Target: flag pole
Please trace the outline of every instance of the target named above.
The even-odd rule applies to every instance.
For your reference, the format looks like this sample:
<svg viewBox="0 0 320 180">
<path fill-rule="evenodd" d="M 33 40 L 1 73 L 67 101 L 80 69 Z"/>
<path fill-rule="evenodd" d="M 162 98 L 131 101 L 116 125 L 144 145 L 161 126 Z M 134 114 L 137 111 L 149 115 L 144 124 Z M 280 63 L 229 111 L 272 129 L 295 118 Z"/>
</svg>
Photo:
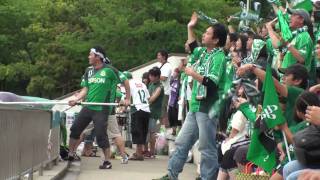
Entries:
<svg viewBox="0 0 320 180">
<path fill-rule="evenodd" d="M 247 10 L 246 8 L 247 16 L 249 14 L 250 4 L 250 0 L 247 0 L 247 8 L 246 6 Z M 248 20 L 244 21 L 246 22 L 246 26 L 250 25 L 249 24 L 249 21 Z"/>
<path fill-rule="evenodd" d="M 286 149 L 286 150 L 288 157 L 289 163 L 291 160 L 291 156 L 290 155 L 289 148 L 286 136 L 283 130 L 282 129 L 282 134 L 283 136 Z"/>
</svg>

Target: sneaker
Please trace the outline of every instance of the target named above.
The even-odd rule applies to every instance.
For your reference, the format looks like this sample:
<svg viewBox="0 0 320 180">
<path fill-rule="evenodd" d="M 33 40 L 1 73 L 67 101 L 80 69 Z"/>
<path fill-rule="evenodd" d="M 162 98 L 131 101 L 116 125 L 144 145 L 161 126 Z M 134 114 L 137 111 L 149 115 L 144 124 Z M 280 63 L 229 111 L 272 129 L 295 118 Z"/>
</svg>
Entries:
<svg viewBox="0 0 320 180">
<path fill-rule="evenodd" d="M 72 162 L 73 161 L 81 161 L 81 158 L 75 153 L 72 155 L 69 154 L 67 158 L 67 160 Z"/>
<path fill-rule="evenodd" d="M 107 161 L 104 161 L 102 165 L 99 166 L 99 169 L 111 169 L 112 167 L 112 166 L 111 162 Z"/>
<path fill-rule="evenodd" d="M 121 159 L 121 164 L 128 164 L 128 161 L 129 159 L 127 155 L 124 155 Z"/>
<path fill-rule="evenodd" d="M 171 180 L 168 174 L 160 178 L 156 179 L 151 179 L 154 180 Z"/>
</svg>

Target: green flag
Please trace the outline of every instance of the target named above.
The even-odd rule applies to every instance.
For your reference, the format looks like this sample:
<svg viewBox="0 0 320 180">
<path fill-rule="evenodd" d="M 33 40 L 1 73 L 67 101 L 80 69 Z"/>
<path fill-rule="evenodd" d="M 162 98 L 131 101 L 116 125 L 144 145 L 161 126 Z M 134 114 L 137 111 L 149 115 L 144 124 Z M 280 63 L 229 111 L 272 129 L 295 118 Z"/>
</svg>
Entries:
<svg viewBox="0 0 320 180">
<path fill-rule="evenodd" d="M 277 125 L 282 124 L 286 121 L 285 120 L 283 116 L 282 111 L 279 105 L 279 99 L 274 84 L 270 65 L 269 64 L 266 70 L 266 74 L 264 82 L 263 90 L 264 92 L 263 107 L 261 115 L 262 121 L 263 119 L 266 124 L 268 129 L 274 128 Z"/>
<path fill-rule="evenodd" d="M 277 13 L 278 19 L 278 23 L 280 28 L 281 34 L 281 35 L 285 41 L 290 41 L 293 37 L 292 33 L 289 26 L 288 22 L 284 16 L 281 10 L 280 9 Z"/>
<path fill-rule="evenodd" d="M 311 12 L 313 8 L 313 4 L 312 4 L 311 0 L 291 0 L 290 3 L 294 9 L 303 9 L 309 12 Z"/>
<path fill-rule="evenodd" d="M 276 164 L 276 159 L 275 150 L 270 153 L 269 151 L 265 149 L 264 145 L 260 142 L 260 137 L 259 139 L 260 134 L 260 130 L 256 128 L 253 131 L 251 138 L 251 140 L 248 151 L 247 155 L 247 159 L 253 163 L 254 164 L 262 168 L 267 172 L 271 173 L 274 168 L 275 168 Z"/>
<path fill-rule="evenodd" d="M 258 166 L 262 168 L 267 172 L 271 173 L 274 168 L 275 168 L 276 164 L 276 155 L 275 157 L 276 143 L 273 134 L 273 129 L 276 125 L 283 124 L 285 121 L 280 108 L 279 103 L 278 95 L 277 95 L 273 80 L 271 73 L 271 68 L 269 64 L 266 71 L 265 80 L 263 86 L 264 95 L 262 111 L 260 117 L 256 120 L 253 132 L 251 137 L 251 141 L 247 155 L 247 159 Z"/>
</svg>

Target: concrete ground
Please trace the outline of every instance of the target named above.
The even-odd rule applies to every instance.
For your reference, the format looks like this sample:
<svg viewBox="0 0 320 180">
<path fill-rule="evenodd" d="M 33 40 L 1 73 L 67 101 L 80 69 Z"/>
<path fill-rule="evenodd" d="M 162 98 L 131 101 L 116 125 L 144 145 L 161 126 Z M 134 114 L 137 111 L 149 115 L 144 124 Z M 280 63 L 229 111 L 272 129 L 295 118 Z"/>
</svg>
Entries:
<svg viewBox="0 0 320 180">
<path fill-rule="evenodd" d="M 167 165 L 168 161 L 168 156 L 157 156 L 157 159 L 146 159 L 143 161 L 131 161 L 127 164 L 121 164 L 119 160 L 112 160 L 112 166 L 113 166 L 111 170 L 102 170 L 98 169 L 98 167 L 102 161 L 100 157 L 95 158 L 89 157 L 91 158 L 83 157 L 80 166 L 80 172 L 76 179 L 81 180 L 129 180 L 127 179 L 134 180 L 150 180 L 154 178 L 159 178 L 166 174 Z M 193 164 L 187 163 L 184 168 L 184 170 L 179 177 L 179 179 L 188 180 L 193 180 L 197 177 L 196 170 L 196 166 Z"/>
</svg>

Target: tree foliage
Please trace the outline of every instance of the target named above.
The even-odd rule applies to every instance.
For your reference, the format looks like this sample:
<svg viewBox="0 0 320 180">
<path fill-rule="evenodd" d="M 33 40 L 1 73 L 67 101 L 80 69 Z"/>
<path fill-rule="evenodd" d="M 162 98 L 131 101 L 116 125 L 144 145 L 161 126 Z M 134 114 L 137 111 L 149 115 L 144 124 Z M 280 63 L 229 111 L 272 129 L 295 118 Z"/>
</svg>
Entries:
<svg viewBox="0 0 320 180">
<path fill-rule="evenodd" d="M 148 0 L 139 0 L 135 1 L 129 0 L 37 0 L 1 0 L 0 5 L 0 90 L 50 98 L 55 98 L 79 88 L 80 79 L 88 62 L 87 58 L 89 48 L 95 45 L 101 45 L 106 49 L 107 55 L 112 61 L 113 65 L 121 70 L 125 70 L 144 63 L 149 60 L 155 58 L 155 52 L 160 49 L 166 49 L 170 52 L 184 52 L 184 43 L 187 37 L 186 25 L 193 11 L 200 10 L 224 23 L 227 16 L 239 10 L 238 4 L 228 3 L 224 0 L 204 0 L 200 1 L 186 0 L 162 0 L 158 1 Z M 196 33 L 200 36 L 207 24 L 201 21 Z"/>
</svg>

